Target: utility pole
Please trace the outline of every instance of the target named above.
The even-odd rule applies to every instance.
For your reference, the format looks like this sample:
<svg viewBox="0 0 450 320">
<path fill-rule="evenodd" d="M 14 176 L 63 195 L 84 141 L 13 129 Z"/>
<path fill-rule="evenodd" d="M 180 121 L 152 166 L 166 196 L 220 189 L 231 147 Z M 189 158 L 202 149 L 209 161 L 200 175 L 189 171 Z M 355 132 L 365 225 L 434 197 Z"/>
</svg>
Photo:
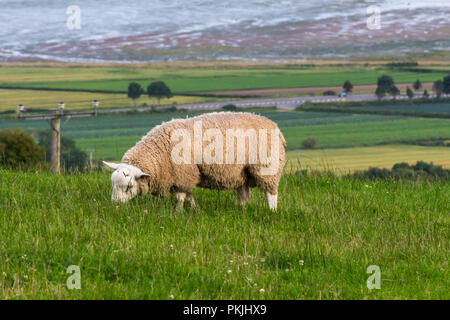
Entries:
<svg viewBox="0 0 450 320">
<path fill-rule="evenodd" d="M 92 103 L 94 110 L 93 112 L 71 113 L 64 113 L 63 110 L 65 106 L 64 102 L 60 102 L 57 109 L 52 109 L 53 113 L 52 114 L 34 115 L 29 115 L 25 116 L 22 114 L 26 112 L 24 105 L 20 104 L 18 106 L 18 113 L 19 111 L 18 120 L 50 120 L 50 136 L 51 140 L 50 157 L 51 164 L 50 167 L 50 171 L 53 173 L 59 174 L 61 170 L 60 167 L 61 141 L 61 119 L 64 118 L 68 119 L 72 118 L 76 118 L 97 116 L 97 108 L 99 103 L 96 99 Z"/>
</svg>

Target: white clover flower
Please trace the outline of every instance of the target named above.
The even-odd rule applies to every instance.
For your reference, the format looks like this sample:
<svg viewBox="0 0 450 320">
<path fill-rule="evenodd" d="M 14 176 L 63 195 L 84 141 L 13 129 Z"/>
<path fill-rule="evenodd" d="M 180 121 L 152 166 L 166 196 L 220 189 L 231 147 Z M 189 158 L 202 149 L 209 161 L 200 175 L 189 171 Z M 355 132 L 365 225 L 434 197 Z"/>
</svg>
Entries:
<svg viewBox="0 0 450 320">
<path fill-rule="evenodd" d="M 299 263 L 302 267 L 304 264 L 304 260 L 299 260 Z"/>
<path fill-rule="evenodd" d="M 259 290 L 260 294 L 264 294 L 265 292 L 266 291 L 262 288 Z"/>
<path fill-rule="evenodd" d="M 229 268 L 227 271 L 228 274 L 231 274 L 232 272 L 231 268 L 230 270 Z"/>
</svg>

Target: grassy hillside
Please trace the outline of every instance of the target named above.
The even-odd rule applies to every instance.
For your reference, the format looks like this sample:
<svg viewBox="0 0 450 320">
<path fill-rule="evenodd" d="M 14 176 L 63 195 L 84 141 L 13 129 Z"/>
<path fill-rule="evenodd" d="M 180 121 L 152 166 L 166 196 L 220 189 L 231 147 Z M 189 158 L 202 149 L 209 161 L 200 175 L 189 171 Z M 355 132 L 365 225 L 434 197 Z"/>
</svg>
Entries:
<svg viewBox="0 0 450 320">
<path fill-rule="evenodd" d="M 199 211 L 174 212 L 172 200 L 147 197 L 136 199 L 123 206 L 110 203 L 110 182 L 108 174 L 97 174 L 53 176 L 42 174 L 0 171 L 0 298 L 5 299 L 57 298 L 168 299 L 172 294 L 175 299 L 376 299 L 409 299 L 450 298 L 445 282 L 448 277 L 449 220 L 448 183 L 366 182 L 328 177 L 302 178 L 284 175 L 280 189 L 279 211 L 274 213 L 267 209 L 263 195 L 254 192 L 249 207 L 241 208 L 234 205 L 234 193 L 196 190 Z M 383 272 L 381 290 L 369 291 L 366 286 L 366 267 L 377 264 Z M 78 265 L 81 269 L 82 290 L 68 291 L 65 285 L 68 275 L 65 271 L 69 265 Z"/>
</svg>

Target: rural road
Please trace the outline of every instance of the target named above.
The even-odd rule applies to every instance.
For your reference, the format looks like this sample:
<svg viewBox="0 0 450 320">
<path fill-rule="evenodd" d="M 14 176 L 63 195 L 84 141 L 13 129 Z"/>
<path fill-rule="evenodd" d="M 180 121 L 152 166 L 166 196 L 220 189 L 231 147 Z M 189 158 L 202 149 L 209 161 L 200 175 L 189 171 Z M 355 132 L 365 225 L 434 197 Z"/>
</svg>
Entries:
<svg viewBox="0 0 450 320">
<path fill-rule="evenodd" d="M 343 101 L 344 99 L 333 96 L 316 96 L 314 97 L 301 97 L 257 99 L 229 100 L 204 103 L 176 105 L 177 109 L 200 110 L 217 110 L 228 104 L 233 104 L 239 108 L 262 107 L 275 107 L 288 110 L 294 110 L 297 106 L 309 101 L 315 103 L 334 102 Z M 349 95 L 345 100 L 346 101 L 373 101 L 378 99 L 374 94 L 359 94 L 357 95 Z M 122 108 L 120 109 L 101 110 L 102 113 L 109 112 L 125 112 L 135 110 L 131 108 Z M 140 107 L 136 109 L 141 112 L 151 110 L 152 107 Z M 397 96 L 397 99 L 408 99 L 408 96 Z M 423 95 L 416 95 L 415 98 L 421 98 Z M 385 97 L 384 100 L 392 99 L 392 97 Z M 434 97 L 432 94 L 430 97 Z"/>
</svg>

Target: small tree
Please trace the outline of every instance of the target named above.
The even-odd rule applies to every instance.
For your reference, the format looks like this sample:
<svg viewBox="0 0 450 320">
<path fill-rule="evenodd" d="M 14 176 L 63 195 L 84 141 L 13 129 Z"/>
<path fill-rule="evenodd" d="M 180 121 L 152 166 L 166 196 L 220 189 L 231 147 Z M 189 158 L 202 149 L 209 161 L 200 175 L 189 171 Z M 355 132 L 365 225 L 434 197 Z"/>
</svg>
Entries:
<svg viewBox="0 0 450 320">
<path fill-rule="evenodd" d="M 393 78 L 387 75 L 383 75 L 379 78 L 377 83 L 378 87 L 382 87 L 386 88 L 386 90 L 394 85 L 394 83 Z"/>
<path fill-rule="evenodd" d="M 416 80 L 413 84 L 413 87 L 415 91 L 419 91 L 422 87 L 422 84 L 420 80 Z"/>
<path fill-rule="evenodd" d="M 379 78 L 378 79 L 377 84 L 377 88 L 375 92 L 375 93 L 380 101 L 381 101 L 384 96 L 388 93 L 395 92 L 395 88 L 393 90 L 394 84 L 393 78 L 387 75 L 383 75 Z"/>
<path fill-rule="evenodd" d="M 406 93 L 409 99 L 413 99 L 414 97 L 414 93 L 409 86 L 408 88 L 407 86 Z"/>
<path fill-rule="evenodd" d="M 132 99 L 134 103 L 134 107 L 136 108 L 136 100 L 140 98 L 140 97 L 144 91 L 140 84 L 138 83 L 133 82 L 129 84 L 128 89 L 128 97 Z"/>
<path fill-rule="evenodd" d="M 436 80 L 433 84 L 432 90 L 434 91 L 438 99 L 439 98 L 440 98 L 443 92 L 444 88 L 444 84 L 442 80 Z"/>
<path fill-rule="evenodd" d="M 161 81 L 157 81 L 152 83 L 148 86 L 147 91 L 149 97 L 154 97 L 158 99 L 158 104 L 160 104 L 160 100 L 164 97 L 169 99 L 169 98 L 173 97 L 173 95 L 170 89 L 165 83 Z"/>
<path fill-rule="evenodd" d="M 424 90 L 423 94 L 423 98 L 428 99 L 429 97 L 429 95 L 428 90 Z"/>
<path fill-rule="evenodd" d="M 36 164 L 43 160 L 45 153 L 43 149 L 36 144 L 32 137 L 20 129 L 14 130 L 6 129 L 0 131 L 0 165 L 10 168 L 28 167 Z"/>
<path fill-rule="evenodd" d="M 443 83 L 443 92 L 446 94 L 450 94 L 450 75 L 445 77 L 444 76 Z"/>
<path fill-rule="evenodd" d="M 344 83 L 343 88 L 346 93 L 348 93 L 352 92 L 353 87 L 352 83 L 348 80 Z"/>
<path fill-rule="evenodd" d="M 388 89 L 388 93 L 393 96 L 394 101 L 399 94 L 400 94 L 400 90 L 394 85 L 392 86 Z"/>
<path fill-rule="evenodd" d="M 315 140 L 317 139 L 312 138 L 308 138 L 302 141 L 302 147 L 305 149 L 314 149 L 315 146 L 317 141 Z"/>
</svg>

